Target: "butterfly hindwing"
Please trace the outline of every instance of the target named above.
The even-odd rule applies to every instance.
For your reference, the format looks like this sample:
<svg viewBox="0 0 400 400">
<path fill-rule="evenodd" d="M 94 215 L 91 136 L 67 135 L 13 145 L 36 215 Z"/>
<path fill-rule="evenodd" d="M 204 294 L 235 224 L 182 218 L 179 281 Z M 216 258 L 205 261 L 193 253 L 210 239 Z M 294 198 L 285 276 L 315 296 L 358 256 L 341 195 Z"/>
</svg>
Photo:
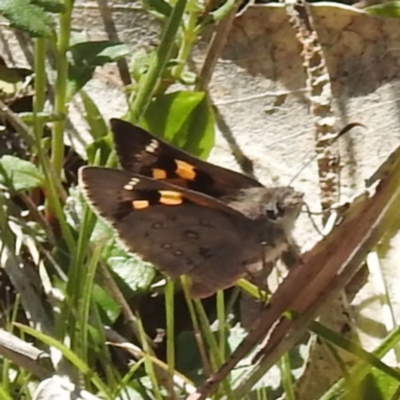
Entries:
<svg viewBox="0 0 400 400">
<path fill-rule="evenodd" d="M 216 197 L 221 197 L 232 190 L 245 188 L 262 186 L 259 182 L 250 177 L 212 164 L 201 160 L 173 146 L 140 128 L 122 120 L 116 119 L 110 119 L 117 153 L 122 167 L 126 170 L 156 179 L 169 181 L 176 185 L 184 187 Z"/>
<path fill-rule="evenodd" d="M 115 228 L 120 238 L 131 252 L 137 253 L 174 279 L 182 274 L 188 275 L 194 283 L 192 294 L 197 297 L 205 297 L 219 289 L 228 287 L 247 272 L 244 264 L 253 262 L 255 248 L 251 248 L 249 237 L 246 233 L 249 221 L 241 214 L 215 199 L 205 195 L 126 171 L 105 168 L 85 167 L 80 170 L 80 184 L 86 197 L 95 210 Z M 227 271 L 225 263 L 228 257 L 234 261 Z"/>
</svg>

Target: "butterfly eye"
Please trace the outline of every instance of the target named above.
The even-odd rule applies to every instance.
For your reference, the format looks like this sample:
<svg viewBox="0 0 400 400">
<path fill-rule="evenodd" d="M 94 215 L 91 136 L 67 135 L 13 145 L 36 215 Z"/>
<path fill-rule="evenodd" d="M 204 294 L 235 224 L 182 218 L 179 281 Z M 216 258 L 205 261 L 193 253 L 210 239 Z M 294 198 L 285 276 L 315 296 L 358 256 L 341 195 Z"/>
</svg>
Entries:
<svg viewBox="0 0 400 400">
<path fill-rule="evenodd" d="M 266 213 L 267 217 L 272 220 L 276 220 L 279 218 L 284 216 L 284 210 L 278 202 L 277 204 L 270 208 L 267 208 Z"/>
</svg>

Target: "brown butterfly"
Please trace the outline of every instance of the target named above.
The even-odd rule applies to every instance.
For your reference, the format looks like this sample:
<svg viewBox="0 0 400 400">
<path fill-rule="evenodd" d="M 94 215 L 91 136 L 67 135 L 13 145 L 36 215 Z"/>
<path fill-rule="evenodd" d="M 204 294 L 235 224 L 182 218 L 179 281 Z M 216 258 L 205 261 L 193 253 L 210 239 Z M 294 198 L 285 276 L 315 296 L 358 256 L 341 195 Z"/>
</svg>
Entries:
<svg viewBox="0 0 400 400">
<path fill-rule="evenodd" d="M 85 167 L 80 170 L 80 185 L 87 199 L 94 209 L 114 227 L 119 237 L 131 252 L 136 253 L 152 263 L 160 270 L 172 278 L 176 278 L 183 274 L 189 276 L 192 282 L 191 293 L 194 297 L 208 297 L 218 290 L 232 286 L 240 278 L 261 268 L 262 262 L 276 262 L 292 242 L 291 231 L 303 204 L 303 194 L 289 187 L 266 188 L 253 178 L 203 161 L 173 146 L 140 128 L 118 119 L 111 119 L 111 123 L 117 154 L 123 170 L 95 167 Z"/>
</svg>

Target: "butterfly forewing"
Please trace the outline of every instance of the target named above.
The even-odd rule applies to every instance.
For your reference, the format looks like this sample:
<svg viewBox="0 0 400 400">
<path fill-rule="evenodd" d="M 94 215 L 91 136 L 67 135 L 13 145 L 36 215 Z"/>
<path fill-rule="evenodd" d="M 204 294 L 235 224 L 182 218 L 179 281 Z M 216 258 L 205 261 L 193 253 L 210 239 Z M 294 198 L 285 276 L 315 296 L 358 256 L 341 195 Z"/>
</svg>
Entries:
<svg viewBox="0 0 400 400">
<path fill-rule="evenodd" d="M 180 186 L 216 197 L 220 197 L 236 189 L 262 186 L 259 182 L 250 177 L 203 161 L 173 146 L 140 128 L 122 120 L 112 118 L 110 122 L 114 136 L 115 144 L 121 166 L 126 170 L 156 179 L 168 181 Z"/>
</svg>

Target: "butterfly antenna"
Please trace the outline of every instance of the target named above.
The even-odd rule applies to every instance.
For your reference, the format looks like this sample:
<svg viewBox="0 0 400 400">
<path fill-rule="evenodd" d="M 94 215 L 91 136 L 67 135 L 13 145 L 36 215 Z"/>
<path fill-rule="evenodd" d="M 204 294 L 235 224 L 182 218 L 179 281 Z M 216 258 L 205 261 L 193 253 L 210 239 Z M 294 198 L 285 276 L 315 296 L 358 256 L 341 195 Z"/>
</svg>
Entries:
<svg viewBox="0 0 400 400">
<path fill-rule="evenodd" d="M 355 127 L 362 127 L 366 128 L 366 126 L 357 122 L 353 122 L 355 123 L 350 123 L 344 126 L 332 140 L 331 144 L 333 143 L 348 132 Z M 326 235 L 318 226 L 312 216 L 314 214 L 309 207 L 305 202 L 303 206 L 307 209 L 306 210 L 307 214 L 315 230 L 321 237 L 325 237 Z M 308 165 L 315 159 L 317 155 L 315 155 L 308 160 L 301 168 L 291 180 L 288 186 L 291 186 L 293 182 Z"/>
<path fill-rule="evenodd" d="M 325 236 L 316 223 L 313 217 L 312 216 L 313 214 L 310 209 L 307 203 L 303 203 L 305 204 L 303 205 L 306 209 L 307 214 L 313 226 L 317 233 L 321 235 L 321 237 L 323 237 Z"/>
<path fill-rule="evenodd" d="M 332 140 L 330 144 L 332 144 L 341 137 L 343 136 L 352 129 L 357 126 L 367 128 L 363 124 L 356 122 L 352 123 L 350 123 L 344 126 Z M 297 173 L 292 178 L 289 183 L 289 186 L 293 185 L 292 184 L 298 177 L 303 171 L 305 168 L 309 166 L 312 161 L 314 161 L 317 156 L 318 155 L 313 155 L 310 159 L 306 161 Z"/>
</svg>

